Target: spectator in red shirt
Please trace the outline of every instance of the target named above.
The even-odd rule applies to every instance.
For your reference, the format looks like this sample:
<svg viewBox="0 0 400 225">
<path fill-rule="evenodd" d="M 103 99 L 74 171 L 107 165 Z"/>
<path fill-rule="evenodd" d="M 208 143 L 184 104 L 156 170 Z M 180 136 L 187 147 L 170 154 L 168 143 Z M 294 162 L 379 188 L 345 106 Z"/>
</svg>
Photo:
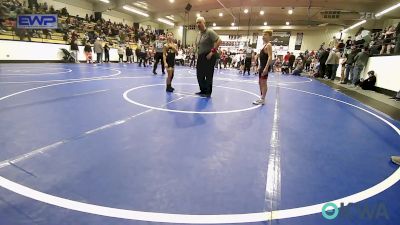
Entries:
<svg viewBox="0 0 400 225">
<path fill-rule="evenodd" d="M 284 62 L 288 63 L 290 55 L 290 52 L 286 52 L 288 53 L 284 56 Z"/>
</svg>

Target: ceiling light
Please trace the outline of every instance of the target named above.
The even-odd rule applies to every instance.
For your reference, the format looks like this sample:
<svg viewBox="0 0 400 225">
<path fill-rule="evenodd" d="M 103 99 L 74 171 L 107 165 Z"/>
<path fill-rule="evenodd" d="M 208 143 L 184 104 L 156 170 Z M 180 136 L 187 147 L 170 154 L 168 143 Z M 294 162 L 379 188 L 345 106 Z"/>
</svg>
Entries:
<svg viewBox="0 0 400 225">
<path fill-rule="evenodd" d="M 267 26 L 267 22 L 264 22 L 264 26 Z"/>
<path fill-rule="evenodd" d="M 166 16 L 166 18 L 167 18 L 174 21 L 175 19 L 171 16 L 173 15 L 169 16 Z"/>
<path fill-rule="evenodd" d="M 235 23 L 231 23 L 232 28 L 234 25 L 235 27 Z"/>
<path fill-rule="evenodd" d="M 388 12 L 393 10 L 399 7 L 400 7 L 400 3 L 397 4 L 382 11 L 374 15 L 377 17 L 381 16 L 387 13 Z"/>
<path fill-rule="evenodd" d="M 222 11 L 220 14 L 219 12 L 219 16 L 222 17 L 223 15 Z"/>
<path fill-rule="evenodd" d="M 124 8 L 123 9 L 127 10 L 140 15 L 147 17 L 149 17 L 149 14 L 148 14 L 137 9 L 126 5 L 122 7 Z"/>
<path fill-rule="evenodd" d="M 98 0 L 104 3 L 110 3 L 110 1 L 108 0 Z"/>
<path fill-rule="evenodd" d="M 138 1 L 140 2 L 136 2 L 132 4 L 138 7 L 143 9 L 148 10 L 148 6 L 146 2 Z"/>
<path fill-rule="evenodd" d="M 344 33 L 349 30 L 361 25 L 367 22 L 368 21 L 364 20 L 362 21 L 357 23 L 342 31 Z"/>
<path fill-rule="evenodd" d="M 176 1 L 174 0 L 169 0 L 170 3 L 174 3 Z"/>
<path fill-rule="evenodd" d="M 199 17 L 200 17 L 200 13 L 197 13 L 196 16 Z"/>
<path fill-rule="evenodd" d="M 264 10 L 260 11 L 260 15 L 264 15 L 264 11 L 262 11 Z"/>
<path fill-rule="evenodd" d="M 217 26 L 216 25 L 216 23 L 213 23 L 213 27 Z"/>
<path fill-rule="evenodd" d="M 161 18 L 156 19 L 160 22 L 161 22 L 168 25 L 174 26 L 175 24 L 171 21 Z"/>
<path fill-rule="evenodd" d="M 291 14 L 289 15 L 293 14 L 293 10 L 291 8 L 289 11 L 288 9 L 288 14 Z"/>
<path fill-rule="evenodd" d="M 290 24 L 290 22 L 287 21 L 286 24 L 288 27 Z"/>
<path fill-rule="evenodd" d="M 244 13 L 247 14 L 249 10 L 247 8 L 246 10 L 245 8 Z"/>
</svg>

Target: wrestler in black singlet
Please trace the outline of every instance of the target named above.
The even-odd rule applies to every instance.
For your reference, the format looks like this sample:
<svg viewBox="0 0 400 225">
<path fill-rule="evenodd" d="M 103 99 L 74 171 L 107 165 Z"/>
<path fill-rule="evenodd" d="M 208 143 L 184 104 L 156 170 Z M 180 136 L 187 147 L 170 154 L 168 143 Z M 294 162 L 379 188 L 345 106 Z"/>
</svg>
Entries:
<svg viewBox="0 0 400 225">
<path fill-rule="evenodd" d="M 168 47 L 166 51 L 166 61 L 168 65 L 168 68 L 174 68 L 175 62 L 175 57 L 176 53 L 172 47 Z"/>
<path fill-rule="evenodd" d="M 269 55 L 266 53 L 264 51 L 265 45 L 262 50 L 261 49 L 259 57 L 260 61 L 259 78 L 267 79 L 268 77 L 268 73 L 264 76 L 262 76 L 262 74 L 265 68 L 268 61 Z M 267 71 L 270 71 L 270 69 L 269 67 Z"/>
</svg>

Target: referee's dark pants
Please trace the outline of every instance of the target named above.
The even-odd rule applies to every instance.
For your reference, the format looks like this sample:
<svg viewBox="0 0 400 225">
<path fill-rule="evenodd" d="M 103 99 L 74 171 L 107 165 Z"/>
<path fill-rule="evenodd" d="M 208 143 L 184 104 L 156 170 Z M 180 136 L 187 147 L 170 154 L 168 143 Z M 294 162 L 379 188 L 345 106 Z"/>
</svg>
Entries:
<svg viewBox="0 0 400 225">
<path fill-rule="evenodd" d="M 246 57 L 245 60 L 245 65 L 243 73 L 243 76 L 247 70 L 248 74 L 249 75 L 250 75 L 251 61 L 251 57 Z"/>
<path fill-rule="evenodd" d="M 153 70 L 153 73 L 155 73 L 159 62 L 161 61 L 161 66 L 163 75 L 165 72 L 165 67 L 163 61 L 163 53 L 161 52 L 156 52 L 154 58 L 155 58 L 155 62 Z"/>
<path fill-rule="evenodd" d="M 216 61 L 216 57 L 214 54 L 209 61 L 206 57 L 209 53 L 199 54 L 198 56 L 196 68 L 197 70 L 197 78 L 201 93 L 209 95 L 211 95 L 212 91 L 213 78 L 214 70 L 214 66 Z"/>
</svg>

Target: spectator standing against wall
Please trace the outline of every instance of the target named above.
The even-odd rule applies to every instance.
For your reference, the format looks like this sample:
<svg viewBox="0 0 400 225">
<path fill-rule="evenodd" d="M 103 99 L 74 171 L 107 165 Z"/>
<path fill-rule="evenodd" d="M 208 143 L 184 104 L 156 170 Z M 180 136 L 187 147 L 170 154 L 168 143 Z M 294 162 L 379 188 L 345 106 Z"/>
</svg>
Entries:
<svg viewBox="0 0 400 225">
<path fill-rule="evenodd" d="M 296 60 L 296 58 L 293 53 L 294 52 L 291 52 L 289 58 L 288 64 L 290 72 L 291 73 L 292 73 L 295 60 Z"/>
<path fill-rule="evenodd" d="M 356 86 L 356 83 L 359 82 L 360 76 L 361 73 L 367 64 L 369 57 L 369 50 L 366 46 L 362 51 L 356 55 L 354 59 L 355 61 L 355 65 L 353 71 L 353 85 Z"/>
<path fill-rule="evenodd" d="M 107 64 L 110 60 L 109 56 L 109 52 L 110 48 L 106 42 L 104 48 L 105 58 L 105 62 L 107 62 Z"/>
<path fill-rule="evenodd" d="M 146 67 L 148 56 L 148 49 L 147 49 L 145 44 L 142 44 L 140 47 L 139 62 L 139 66 L 140 68 L 143 62 L 143 66 Z"/>
<path fill-rule="evenodd" d="M 119 63 L 123 63 L 123 60 L 124 50 L 122 45 L 120 45 L 117 50 L 119 57 Z"/>
<path fill-rule="evenodd" d="M 103 59 L 102 61 L 103 49 L 102 44 L 100 40 L 100 38 L 97 38 L 94 44 L 94 51 L 97 55 L 97 59 L 96 57 L 97 63 L 102 63 Z"/>
<path fill-rule="evenodd" d="M 328 58 L 325 64 L 326 64 L 327 74 L 327 78 L 333 80 L 335 79 L 340 57 L 339 56 L 339 50 L 335 48 L 329 53 L 329 54 Z"/>
<path fill-rule="evenodd" d="M 327 50 L 321 49 L 320 50 L 320 55 L 319 59 L 320 65 L 319 72 L 320 70 L 319 76 L 323 78 L 325 76 L 326 72 L 326 62 L 329 56 L 330 50 L 330 48 L 325 49 Z"/>
<path fill-rule="evenodd" d="M 70 50 L 73 52 L 76 64 L 77 63 L 79 63 L 78 57 L 79 53 L 79 48 L 75 41 L 72 41 L 71 43 Z"/>
<path fill-rule="evenodd" d="M 352 79 L 353 75 L 354 61 L 355 63 L 354 59 L 358 52 L 357 51 L 355 45 L 351 46 L 351 50 L 348 54 L 344 55 L 346 56 L 346 64 L 345 79 L 343 83 L 346 84 L 350 79 L 350 74 Z"/>
<path fill-rule="evenodd" d="M 126 47 L 126 51 L 127 63 L 133 63 L 133 52 L 129 45 Z"/>
<path fill-rule="evenodd" d="M 86 62 L 88 63 L 92 63 L 92 48 L 89 43 L 87 43 L 84 48 L 85 58 L 86 56 Z"/>
</svg>

